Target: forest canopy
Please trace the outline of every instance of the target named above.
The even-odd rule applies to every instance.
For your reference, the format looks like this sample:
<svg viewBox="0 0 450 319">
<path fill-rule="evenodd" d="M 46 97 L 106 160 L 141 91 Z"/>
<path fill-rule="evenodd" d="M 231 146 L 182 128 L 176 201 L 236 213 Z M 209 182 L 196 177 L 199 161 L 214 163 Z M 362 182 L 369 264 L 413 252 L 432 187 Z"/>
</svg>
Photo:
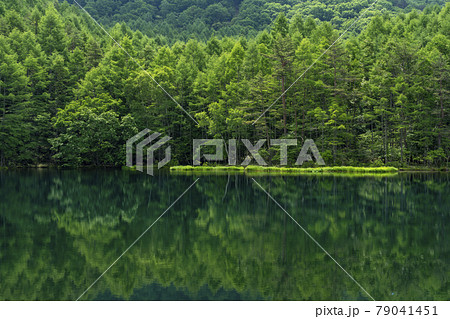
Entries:
<svg viewBox="0 0 450 319">
<path fill-rule="evenodd" d="M 75 4 L 66 2 L 14 0 L 0 2 L 0 166 L 20 166 L 47 163 L 64 166 L 119 166 L 125 163 L 125 141 L 139 130 L 146 128 L 172 136 L 174 163 L 189 164 L 192 160 L 192 138 L 208 137 L 261 139 L 280 138 L 314 139 L 328 165 L 421 165 L 448 166 L 450 129 L 447 111 L 449 102 L 450 4 L 439 6 L 444 1 L 381 1 L 361 21 L 359 33 L 352 30 L 321 57 L 254 126 L 253 121 L 334 42 L 357 14 L 371 5 L 366 1 L 324 1 L 306 2 L 226 1 L 217 2 L 201 1 L 80 1 L 108 30 L 121 45 L 145 70 L 141 68 L 122 50 Z M 201 125 L 196 125 L 145 73 L 150 73 Z M 262 153 L 273 163 L 279 162 L 277 149 L 266 145 Z M 332 8 L 332 15 L 314 14 L 313 6 Z M 187 11 L 199 16 L 198 24 L 187 15 L 185 25 L 180 17 Z M 241 158 L 247 156 L 245 149 L 237 149 Z M 187 26 L 192 24 L 200 29 L 191 31 Z M 346 3 L 351 14 L 344 15 Z M 300 149 L 292 148 L 291 158 Z M 138 25 L 137 15 L 141 16 L 142 26 Z"/>
<path fill-rule="evenodd" d="M 316 0 L 312 1 L 284 0 L 275 1 L 255 0 L 161 0 L 81 0 L 80 2 L 93 16 L 104 24 L 112 27 L 117 22 L 124 22 L 134 30 L 138 30 L 150 36 L 163 36 L 169 40 L 181 40 L 186 41 L 193 37 L 206 42 L 212 35 L 221 36 L 253 36 L 270 25 L 280 13 L 284 13 L 289 19 L 297 15 L 314 18 L 320 21 L 330 21 L 335 28 L 345 27 L 375 1 L 363 0 Z M 381 12 L 395 13 L 402 12 L 408 12 L 414 9 L 422 10 L 427 5 L 435 4 L 444 5 L 445 0 L 392 0 L 394 1 L 380 0 L 359 25 L 364 26 L 371 17 Z"/>
</svg>

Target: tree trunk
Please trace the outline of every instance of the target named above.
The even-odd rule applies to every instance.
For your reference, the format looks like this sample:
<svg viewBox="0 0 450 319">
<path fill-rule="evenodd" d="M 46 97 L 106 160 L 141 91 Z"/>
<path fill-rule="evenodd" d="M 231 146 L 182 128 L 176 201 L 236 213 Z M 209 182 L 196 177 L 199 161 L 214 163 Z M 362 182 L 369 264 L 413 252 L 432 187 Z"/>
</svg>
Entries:
<svg viewBox="0 0 450 319">
<path fill-rule="evenodd" d="M 442 75 L 441 78 L 439 80 L 440 88 L 439 92 L 440 104 L 440 121 L 439 125 L 438 142 L 438 148 L 442 147 L 441 146 L 442 136 L 442 125 L 444 118 L 444 108 L 443 103 L 442 84 Z"/>
<path fill-rule="evenodd" d="M 295 107 L 294 111 L 295 123 L 295 138 L 299 137 L 298 136 L 298 125 L 297 114 L 297 110 Z"/>
<path fill-rule="evenodd" d="M 284 93 L 285 91 L 285 76 L 283 75 L 281 79 L 282 81 L 282 91 L 283 95 L 282 95 L 283 113 L 284 133 L 284 136 L 288 135 L 287 134 L 287 126 L 286 109 L 286 97 Z"/>
<path fill-rule="evenodd" d="M 302 141 L 304 141 L 305 122 L 305 116 L 306 100 L 306 87 L 304 90 L 304 101 L 302 109 L 302 129 L 301 133 Z"/>
</svg>

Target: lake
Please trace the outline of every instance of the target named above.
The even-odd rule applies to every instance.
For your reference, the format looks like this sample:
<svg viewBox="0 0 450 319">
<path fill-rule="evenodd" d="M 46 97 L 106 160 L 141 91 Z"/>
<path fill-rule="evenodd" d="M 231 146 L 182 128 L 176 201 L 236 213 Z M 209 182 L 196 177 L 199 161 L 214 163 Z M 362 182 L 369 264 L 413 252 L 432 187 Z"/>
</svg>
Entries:
<svg viewBox="0 0 450 319">
<path fill-rule="evenodd" d="M 84 294 L 80 300 L 370 300 L 369 296 L 247 175 L 174 175 L 164 172 L 152 177 L 138 172 L 115 170 L 30 170 L 0 170 L 0 300 L 75 300 L 198 178 L 197 182 L 179 201 Z M 376 300 L 450 300 L 449 267 L 450 173 L 402 173 L 391 176 L 328 176 L 312 175 L 290 176 L 254 176 L 255 180 Z"/>
</svg>

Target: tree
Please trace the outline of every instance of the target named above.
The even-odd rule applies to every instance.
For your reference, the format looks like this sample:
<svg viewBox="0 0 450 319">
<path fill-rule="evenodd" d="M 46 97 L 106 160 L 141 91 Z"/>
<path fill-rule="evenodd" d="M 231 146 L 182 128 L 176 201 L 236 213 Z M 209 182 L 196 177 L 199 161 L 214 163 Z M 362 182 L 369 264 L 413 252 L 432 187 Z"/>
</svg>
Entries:
<svg viewBox="0 0 450 319">
<path fill-rule="evenodd" d="M 48 55 L 56 53 L 60 54 L 65 55 L 67 50 L 68 40 L 66 36 L 65 28 L 63 22 L 61 18 L 53 7 L 50 7 L 42 18 L 40 24 L 39 37 L 39 41 L 44 52 Z"/>
<path fill-rule="evenodd" d="M 87 97 L 81 100 L 71 102 L 63 109 L 59 109 L 57 116 L 55 118 L 54 126 L 58 133 L 57 137 L 50 139 L 52 149 L 55 153 L 54 158 L 62 165 L 77 166 L 89 164 L 93 164 L 97 166 L 111 166 L 123 162 L 125 158 L 118 158 L 122 151 L 116 147 L 120 137 L 118 135 L 120 124 L 118 116 L 113 110 L 117 108 L 118 101 L 116 101 L 106 94 L 102 94 L 99 98 L 93 98 Z"/>
<path fill-rule="evenodd" d="M 26 75 L 25 69 L 21 64 L 17 62 L 17 55 L 9 53 L 8 46 L 4 44 L 0 46 L 0 141 L 0 166 L 5 166 L 13 161 L 18 162 L 26 162 L 32 160 L 28 147 L 29 137 L 31 129 L 27 107 L 27 102 L 31 95 L 28 88 L 29 81 Z M 0 42 L 5 41 L 0 36 Z"/>
<path fill-rule="evenodd" d="M 89 37 L 86 44 L 86 56 L 87 68 L 90 69 L 94 67 L 97 67 L 101 60 L 102 56 L 102 51 L 99 44 L 91 37 Z"/>
<path fill-rule="evenodd" d="M 289 36 L 283 37 L 282 33 L 278 33 L 274 39 L 273 44 L 273 53 L 270 55 L 268 55 L 269 58 L 276 61 L 274 68 L 274 76 L 280 79 L 281 83 L 280 90 L 282 105 L 283 111 L 282 109 L 283 125 L 282 123 L 284 137 L 287 135 L 287 121 L 286 90 L 286 78 L 290 75 L 294 52 L 291 40 Z"/>
</svg>

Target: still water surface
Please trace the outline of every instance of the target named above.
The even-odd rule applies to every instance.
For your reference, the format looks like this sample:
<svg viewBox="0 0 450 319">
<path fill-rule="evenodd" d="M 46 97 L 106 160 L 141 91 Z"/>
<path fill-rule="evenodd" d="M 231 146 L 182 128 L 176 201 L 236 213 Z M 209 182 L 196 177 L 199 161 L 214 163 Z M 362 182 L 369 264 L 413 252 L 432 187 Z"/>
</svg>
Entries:
<svg viewBox="0 0 450 319">
<path fill-rule="evenodd" d="M 116 170 L 56 171 L 50 170 L 0 171 L 0 300 L 76 300 L 90 284 L 199 176 L 197 184 L 165 215 L 83 296 L 82 300 L 369 300 L 368 296 L 246 175 L 210 175 L 194 176 L 162 174 L 152 177 L 140 173 Z M 448 223 L 450 219 L 450 174 L 401 174 L 389 177 L 307 176 L 258 176 L 254 177 L 376 300 L 450 300 L 449 286 L 450 244 Z"/>
</svg>

